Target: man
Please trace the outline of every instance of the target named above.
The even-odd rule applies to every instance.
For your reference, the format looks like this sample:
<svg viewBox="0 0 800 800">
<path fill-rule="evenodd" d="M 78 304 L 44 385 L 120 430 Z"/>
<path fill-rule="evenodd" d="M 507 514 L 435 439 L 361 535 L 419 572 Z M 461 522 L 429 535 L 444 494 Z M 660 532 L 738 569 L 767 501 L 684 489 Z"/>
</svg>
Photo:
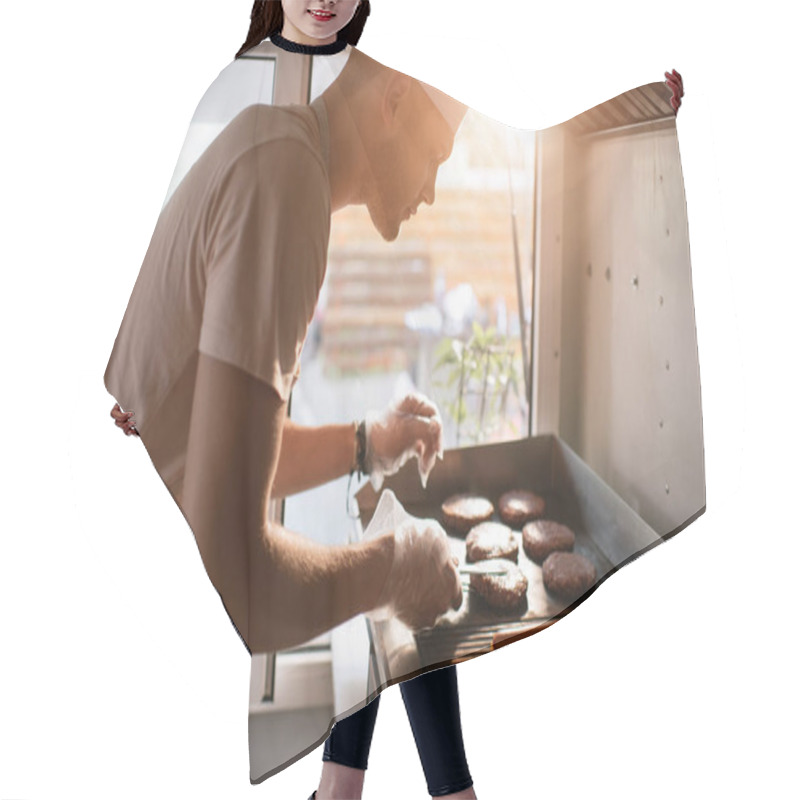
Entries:
<svg viewBox="0 0 800 800">
<path fill-rule="evenodd" d="M 198 160 L 162 212 L 105 374 L 108 390 L 139 416 L 136 425 L 156 467 L 193 529 L 205 567 L 242 639 L 251 651 L 276 651 L 301 643 L 361 612 L 388 604 L 407 624 L 424 626 L 461 601 L 461 586 L 442 531 L 434 522 L 409 527 L 355 546 L 332 548 L 318 546 L 266 519 L 268 501 L 316 486 L 372 461 L 394 461 L 412 448 L 431 466 L 442 436 L 431 405 L 410 397 L 387 426 L 364 443 L 348 425 L 308 430 L 286 420 L 287 401 L 298 370 L 299 355 L 323 280 L 331 212 L 350 204 L 365 204 L 377 230 L 389 242 L 421 203 L 434 203 L 437 169 L 450 153 L 455 132 L 465 109 L 439 93 L 354 51 L 344 71 L 311 108 L 250 107 L 237 117 Z"/>
</svg>

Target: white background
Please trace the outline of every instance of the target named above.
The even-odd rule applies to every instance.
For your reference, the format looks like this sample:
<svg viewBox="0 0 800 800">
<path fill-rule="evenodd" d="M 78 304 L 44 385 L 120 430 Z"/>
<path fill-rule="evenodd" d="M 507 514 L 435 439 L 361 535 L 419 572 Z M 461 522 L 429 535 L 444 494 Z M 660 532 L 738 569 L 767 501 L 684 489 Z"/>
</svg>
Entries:
<svg viewBox="0 0 800 800">
<path fill-rule="evenodd" d="M 576 613 L 540 635 L 459 667 L 465 739 L 479 797 L 751 798 L 797 796 L 797 599 L 798 307 L 796 102 L 789 3 L 643 2 L 563 3 L 460 0 L 377 0 L 362 47 L 381 61 L 428 80 L 496 118 L 527 127 L 556 123 L 677 66 L 686 78 L 686 95 L 678 125 L 688 207 L 704 403 L 708 512 L 698 522 L 605 583 Z M 2 6 L 2 287 L 0 291 L 2 463 L 0 537 L 0 798 L 305 798 L 317 784 L 319 752 L 256 788 L 248 781 L 247 712 L 249 661 L 204 573 L 191 534 L 154 473 L 142 446 L 114 429 L 101 376 L 196 102 L 245 37 L 250 1 L 19 2 Z M 425 798 L 424 783 L 397 689 L 385 693 L 364 797 Z"/>
</svg>

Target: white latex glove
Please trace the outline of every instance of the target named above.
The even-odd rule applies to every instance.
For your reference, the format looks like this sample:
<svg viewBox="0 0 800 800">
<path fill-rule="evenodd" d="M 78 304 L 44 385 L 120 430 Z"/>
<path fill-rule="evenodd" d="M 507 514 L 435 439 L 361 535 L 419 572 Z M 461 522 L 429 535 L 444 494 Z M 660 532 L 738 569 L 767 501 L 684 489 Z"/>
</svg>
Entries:
<svg viewBox="0 0 800 800">
<path fill-rule="evenodd" d="M 439 616 L 451 609 L 459 608 L 464 597 L 455 560 L 451 557 L 446 534 L 435 520 L 419 520 L 413 519 L 404 523 L 394 531 L 395 544 L 392 566 L 379 605 L 412 629 L 431 627 Z"/>
<path fill-rule="evenodd" d="M 369 412 L 366 417 L 366 463 L 371 481 L 376 491 L 381 487 L 384 477 L 395 474 L 412 457 L 417 456 L 420 477 L 423 489 L 426 485 L 428 477 L 437 459 L 443 458 L 442 435 L 442 423 L 437 406 L 423 394 L 411 394 L 381 413 Z"/>
<path fill-rule="evenodd" d="M 365 540 L 392 530 L 394 537 L 394 554 L 391 569 L 377 607 L 370 615 L 374 619 L 384 619 L 393 615 L 412 629 L 431 627 L 438 617 L 452 608 L 459 608 L 464 597 L 457 568 L 457 560 L 451 557 L 447 536 L 437 521 L 418 519 L 407 514 L 392 492 L 387 489 L 382 494 L 372 520 L 365 533 Z"/>
</svg>

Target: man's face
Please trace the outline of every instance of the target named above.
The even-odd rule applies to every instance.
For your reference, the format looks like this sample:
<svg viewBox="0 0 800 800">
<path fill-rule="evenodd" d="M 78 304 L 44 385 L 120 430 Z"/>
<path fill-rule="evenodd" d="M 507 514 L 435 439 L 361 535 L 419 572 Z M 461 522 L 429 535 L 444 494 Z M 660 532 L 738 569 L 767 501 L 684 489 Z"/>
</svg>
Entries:
<svg viewBox="0 0 800 800">
<path fill-rule="evenodd" d="M 435 199 L 435 185 L 439 166 L 448 158 L 452 150 L 454 135 L 444 118 L 420 88 L 416 85 L 398 115 L 397 126 L 390 136 L 375 149 L 371 161 L 375 190 L 367 202 L 367 207 L 375 227 L 386 241 L 394 241 L 398 236 L 402 223 L 414 215 L 422 202 L 432 205 Z"/>
</svg>

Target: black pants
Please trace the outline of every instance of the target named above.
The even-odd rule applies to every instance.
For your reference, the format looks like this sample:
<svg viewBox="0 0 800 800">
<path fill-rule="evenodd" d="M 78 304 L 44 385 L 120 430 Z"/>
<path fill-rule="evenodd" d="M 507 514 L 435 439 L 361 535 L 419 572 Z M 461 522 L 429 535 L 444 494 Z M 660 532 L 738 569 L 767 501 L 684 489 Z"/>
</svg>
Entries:
<svg viewBox="0 0 800 800">
<path fill-rule="evenodd" d="M 424 674 L 414 679 L 402 683 L 400 687 L 426 779 L 429 794 L 435 797 L 463 790 L 473 785 L 466 759 L 461 728 L 456 669 L 452 666 Z M 366 707 L 336 724 L 324 747 L 323 760 L 362 770 L 366 769 L 379 703 L 379 697 Z"/>
</svg>

